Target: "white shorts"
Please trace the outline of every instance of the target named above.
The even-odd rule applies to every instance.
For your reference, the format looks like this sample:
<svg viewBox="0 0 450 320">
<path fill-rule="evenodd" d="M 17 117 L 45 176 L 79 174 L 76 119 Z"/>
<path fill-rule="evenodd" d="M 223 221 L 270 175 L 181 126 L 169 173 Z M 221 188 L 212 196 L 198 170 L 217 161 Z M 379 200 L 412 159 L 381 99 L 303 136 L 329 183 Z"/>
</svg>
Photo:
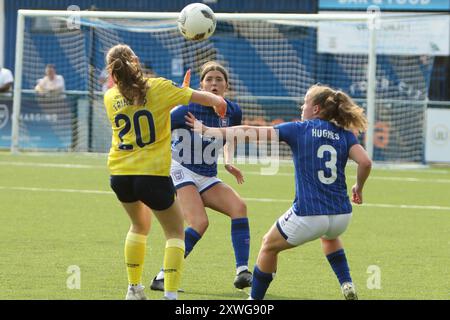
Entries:
<svg viewBox="0 0 450 320">
<path fill-rule="evenodd" d="M 186 168 L 176 161 L 172 159 L 171 168 L 171 174 L 174 185 L 177 190 L 187 185 L 192 185 L 196 187 L 199 193 L 203 193 L 215 185 L 222 182 L 219 178 L 215 177 L 209 177 L 200 175 Z"/>
<path fill-rule="evenodd" d="M 346 230 L 350 222 L 352 214 L 323 215 L 305 216 L 299 216 L 294 213 L 291 207 L 287 212 L 278 219 L 276 224 L 279 231 L 289 244 L 296 246 L 320 238 L 331 240 L 336 238 Z"/>
</svg>

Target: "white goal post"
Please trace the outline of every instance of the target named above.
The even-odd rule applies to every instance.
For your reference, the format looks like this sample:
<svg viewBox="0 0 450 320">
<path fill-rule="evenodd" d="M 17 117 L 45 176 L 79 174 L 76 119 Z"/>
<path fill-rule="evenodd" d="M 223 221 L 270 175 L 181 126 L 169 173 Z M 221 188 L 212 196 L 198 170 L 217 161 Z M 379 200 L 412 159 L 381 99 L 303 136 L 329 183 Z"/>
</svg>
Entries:
<svg viewBox="0 0 450 320">
<path fill-rule="evenodd" d="M 32 129 L 22 128 L 21 124 L 24 120 L 21 114 L 23 94 L 33 94 L 32 86 L 23 86 L 23 76 L 35 71 L 37 63 L 33 56 L 43 50 L 53 50 L 56 45 L 47 49 L 38 46 L 35 39 L 29 40 L 34 34 L 33 25 L 25 20 L 38 18 L 53 19 L 76 19 L 82 25 L 100 32 L 100 41 L 117 41 L 108 39 L 112 31 L 119 33 L 127 32 L 127 37 L 133 37 L 146 32 L 153 33 L 153 20 L 162 23 L 159 30 L 170 30 L 167 36 L 170 40 L 158 38 L 165 50 L 171 54 L 179 49 L 181 42 L 193 50 L 202 50 L 202 54 L 215 46 L 214 37 L 233 37 L 227 47 L 222 43 L 219 49 L 214 49 L 214 58 L 226 64 L 233 74 L 239 74 L 232 80 L 233 96 L 246 106 L 248 101 L 250 115 L 261 107 L 263 99 L 272 105 L 278 101 L 294 100 L 297 104 L 303 99 L 304 89 L 295 89 L 296 86 L 313 84 L 315 80 L 307 77 L 311 74 L 303 64 L 302 57 L 296 57 L 296 53 L 305 54 L 311 57 L 331 55 L 318 52 L 316 29 L 323 23 L 358 23 L 366 26 L 368 36 L 362 46 L 368 48 L 364 54 L 326 57 L 330 61 L 330 70 L 321 68 L 322 60 L 317 60 L 315 68 L 320 69 L 322 73 L 353 73 L 359 77 L 359 82 L 365 82 L 364 93 L 357 101 L 366 108 L 369 125 L 365 138 L 365 146 L 370 156 L 374 158 L 374 140 L 377 111 L 377 42 L 379 30 L 375 26 L 378 15 L 370 13 L 359 14 L 355 13 L 283 14 L 250 14 L 216 13 L 217 20 L 228 24 L 207 40 L 200 43 L 182 39 L 176 27 L 177 12 L 123 12 L 18 10 L 15 64 L 15 76 L 11 141 L 10 151 L 14 153 L 27 148 L 20 145 L 20 141 L 25 136 L 32 140 Z M 234 51 L 233 44 L 239 45 L 237 40 L 245 42 L 241 45 L 258 53 L 258 59 L 276 76 L 281 88 L 285 89 L 289 96 L 273 95 L 263 96 L 254 94 L 245 81 L 255 81 L 244 79 L 251 73 L 257 73 L 258 69 L 245 68 L 241 66 L 249 63 L 249 57 L 241 61 L 237 60 L 242 52 Z M 80 49 L 78 54 L 71 48 L 70 56 L 73 69 L 78 66 L 80 57 L 87 54 Z M 315 28 L 313 41 L 297 42 L 296 37 L 306 38 L 304 30 L 299 28 Z M 62 130 L 80 130 L 79 118 L 75 125 L 68 120 L 66 125 L 60 125 Z M 73 142 L 65 151 L 96 151 L 91 145 L 86 149 L 75 146 Z M 88 62 L 84 71 L 80 69 L 76 72 L 90 74 L 92 68 L 101 68 L 101 66 L 92 66 L 92 62 Z M 395 63 L 402 66 L 415 63 L 415 59 L 405 62 L 402 56 Z M 96 103 L 101 103 L 101 99 L 96 95 L 102 91 L 91 89 Z M 74 135 L 78 143 L 87 139 L 78 131 Z M 69 80 L 65 80 L 68 94 L 83 91 L 70 89 Z M 272 121 L 277 121 L 276 112 L 282 109 L 269 111 Z M 60 34 L 66 37 L 67 32 L 63 30 L 53 30 L 58 38 Z M 294 70 L 288 66 L 294 62 L 302 70 Z M 262 92 L 271 85 L 267 83 L 258 88 Z M 283 76 L 295 71 L 295 77 Z M 394 95 L 380 98 L 389 99 L 398 97 Z M 58 43 L 61 48 L 65 51 L 65 44 Z M 87 108 L 95 108 L 90 101 Z M 170 74 L 161 74 L 165 77 L 171 79 Z M 233 61 L 227 60 L 227 55 L 233 57 Z M 408 73 L 405 78 L 415 78 Z M 116 36 L 123 41 L 127 44 L 127 40 Z M 326 81 L 322 84 L 332 85 Z M 90 83 L 90 78 L 84 82 Z M 105 54 L 98 51 L 98 55 Z M 321 74 L 322 78 L 328 78 Z M 244 120 L 246 112 L 244 108 Z"/>
</svg>

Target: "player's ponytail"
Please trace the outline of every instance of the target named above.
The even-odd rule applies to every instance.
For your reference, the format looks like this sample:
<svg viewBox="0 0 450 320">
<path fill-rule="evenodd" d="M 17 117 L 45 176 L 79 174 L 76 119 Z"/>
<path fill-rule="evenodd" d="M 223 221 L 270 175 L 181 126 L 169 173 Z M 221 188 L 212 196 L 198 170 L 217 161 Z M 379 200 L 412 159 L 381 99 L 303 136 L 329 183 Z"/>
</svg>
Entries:
<svg viewBox="0 0 450 320">
<path fill-rule="evenodd" d="M 364 114 L 364 110 L 360 107 L 345 93 L 341 91 L 336 91 L 326 86 L 318 85 L 313 85 L 308 91 L 308 93 L 311 97 L 312 105 L 320 105 L 319 118 L 333 122 L 342 127 L 349 130 L 355 130 L 362 132 L 366 130 L 367 126 L 367 120 Z"/>
<path fill-rule="evenodd" d="M 145 99 L 148 88 L 147 82 L 143 75 L 142 69 L 136 56 L 130 47 L 123 44 L 119 44 L 110 49 L 106 57 L 107 69 L 113 78 L 122 96 L 132 105 L 141 105 L 145 104 Z"/>
</svg>

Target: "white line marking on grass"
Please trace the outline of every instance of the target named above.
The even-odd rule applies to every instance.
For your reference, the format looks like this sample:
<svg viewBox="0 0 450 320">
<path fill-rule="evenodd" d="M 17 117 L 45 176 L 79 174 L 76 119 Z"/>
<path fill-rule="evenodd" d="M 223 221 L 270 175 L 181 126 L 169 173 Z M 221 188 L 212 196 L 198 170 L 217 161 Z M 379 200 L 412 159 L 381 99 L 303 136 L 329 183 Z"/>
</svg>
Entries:
<svg viewBox="0 0 450 320">
<path fill-rule="evenodd" d="M 113 195 L 114 193 L 111 191 L 92 190 L 74 189 L 61 189 L 47 188 L 25 187 L 12 187 L 0 186 L 0 189 L 8 190 L 25 191 L 49 192 L 54 192 L 71 193 L 75 193 L 96 194 L 109 194 Z"/>
<path fill-rule="evenodd" d="M 361 206 L 375 207 L 386 208 L 393 208 L 414 209 L 419 209 L 440 210 L 450 210 L 450 207 L 436 206 L 428 206 L 412 205 L 408 205 L 386 204 L 374 204 L 366 203 Z M 293 200 L 281 199 L 259 198 L 245 198 L 243 199 L 247 201 L 262 202 L 288 202 L 292 204 Z"/>
<path fill-rule="evenodd" d="M 106 166 L 95 166 L 91 165 L 73 164 L 67 164 L 61 163 L 63 164 L 51 163 L 45 163 L 23 162 L 16 162 L 0 161 L 0 165 L 21 166 L 41 167 L 58 168 L 70 168 L 85 169 L 102 168 L 106 168 Z"/>
<path fill-rule="evenodd" d="M 386 177 L 370 176 L 369 179 L 372 180 L 396 181 L 407 182 L 419 182 L 424 183 L 422 182 L 437 183 L 450 183 L 450 179 L 427 179 L 408 177 Z M 257 171 L 244 171 L 243 174 L 246 175 L 261 175 L 261 173 Z M 274 176 L 289 176 L 294 177 L 294 173 L 278 173 Z M 349 179 L 356 179 L 356 176 L 352 175 L 347 175 L 346 178 Z"/>
<path fill-rule="evenodd" d="M 450 172 L 449 170 L 435 169 L 434 170 L 428 169 L 430 170 L 424 169 L 409 169 L 409 171 L 420 173 L 435 174 L 449 174 Z M 403 172 L 405 172 L 405 170 L 397 169 L 381 169 L 380 167 L 380 170 L 386 171 L 395 170 Z"/>
<path fill-rule="evenodd" d="M 364 206 L 371 207 L 388 208 L 392 208 L 411 209 L 417 209 L 436 210 L 446 210 L 450 211 L 450 207 L 436 206 L 429 206 L 409 205 L 404 205 L 384 204 L 372 204 L 369 203 L 361 205 Z"/>
<path fill-rule="evenodd" d="M 61 163 L 63 164 L 51 163 L 20 162 L 0 161 L 0 165 L 18 166 L 41 167 L 56 168 L 79 169 L 107 169 L 106 164 L 105 166 L 101 166 L 77 164 Z M 450 184 L 450 179 L 429 179 L 425 178 L 403 177 L 389 177 L 371 176 L 370 180 L 396 181 L 405 182 L 430 183 Z M 260 175 L 262 176 L 260 171 L 244 171 L 243 174 L 246 175 Z M 279 172 L 274 176 L 286 176 L 293 177 L 294 173 Z M 352 175 L 348 175 L 347 178 L 356 179 L 356 176 Z M 434 173 L 431 169 L 428 173 Z M 219 173 L 226 172 L 221 170 L 220 170 Z"/>
<path fill-rule="evenodd" d="M 386 177 L 370 176 L 369 179 L 372 180 L 396 181 L 405 182 L 417 182 L 424 183 L 422 182 L 437 183 L 450 183 L 450 179 L 426 179 L 407 177 Z M 349 178 L 356 179 L 356 176 L 346 176 Z"/>
<path fill-rule="evenodd" d="M 0 186 L 0 190 L 32 191 L 37 192 L 53 192 L 72 193 L 95 194 L 113 195 L 114 193 L 111 191 L 94 190 L 78 189 L 65 189 L 47 188 L 25 187 L 16 187 Z M 450 211 L 450 207 L 438 206 L 407 205 L 389 204 L 374 204 L 366 203 L 361 206 L 387 208 L 415 209 L 428 210 L 439 210 Z M 260 198 L 259 198 L 244 198 L 245 201 L 256 202 L 262 202 L 267 203 L 271 202 L 286 203 L 292 203 L 293 200 L 287 199 Z"/>
<path fill-rule="evenodd" d="M 450 207 L 436 206 L 428 206 L 412 205 L 408 205 L 386 204 L 376 204 L 364 203 L 366 204 L 362 204 L 362 206 L 372 207 L 387 208 L 392 208 L 411 209 L 415 209 L 436 210 L 446 210 L 450 211 Z M 292 204 L 293 200 L 281 199 L 257 198 L 245 198 L 243 199 L 247 201 L 260 202 L 288 202 Z"/>
</svg>

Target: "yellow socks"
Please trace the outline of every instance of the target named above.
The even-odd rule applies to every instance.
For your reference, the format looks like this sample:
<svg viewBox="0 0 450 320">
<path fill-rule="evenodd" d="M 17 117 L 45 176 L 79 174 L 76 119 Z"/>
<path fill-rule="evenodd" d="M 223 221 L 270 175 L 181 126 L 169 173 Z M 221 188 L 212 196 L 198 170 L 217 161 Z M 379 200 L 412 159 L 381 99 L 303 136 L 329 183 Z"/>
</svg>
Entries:
<svg viewBox="0 0 450 320">
<path fill-rule="evenodd" d="M 185 244 L 183 240 L 174 238 L 167 240 L 166 245 L 164 259 L 164 289 L 166 293 L 166 296 L 176 298 L 177 292 L 180 286 L 181 278 L 181 274 L 183 267 L 184 260 Z M 147 236 L 131 232 L 127 234 L 125 245 L 125 260 L 127 267 L 128 281 L 130 285 L 137 285 L 142 283 L 143 268 L 146 251 L 146 242 Z"/>
<path fill-rule="evenodd" d="M 182 239 L 167 239 L 164 258 L 164 288 L 165 292 L 170 292 L 176 294 L 180 286 L 181 278 L 181 274 L 183 266 L 184 261 L 185 243 Z"/>
<path fill-rule="evenodd" d="M 128 278 L 129 285 L 136 285 L 141 284 L 142 280 L 143 267 L 146 250 L 146 242 L 147 236 L 129 231 L 126 238 L 125 247 L 125 261 L 127 266 L 127 270 Z"/>
</svg>

